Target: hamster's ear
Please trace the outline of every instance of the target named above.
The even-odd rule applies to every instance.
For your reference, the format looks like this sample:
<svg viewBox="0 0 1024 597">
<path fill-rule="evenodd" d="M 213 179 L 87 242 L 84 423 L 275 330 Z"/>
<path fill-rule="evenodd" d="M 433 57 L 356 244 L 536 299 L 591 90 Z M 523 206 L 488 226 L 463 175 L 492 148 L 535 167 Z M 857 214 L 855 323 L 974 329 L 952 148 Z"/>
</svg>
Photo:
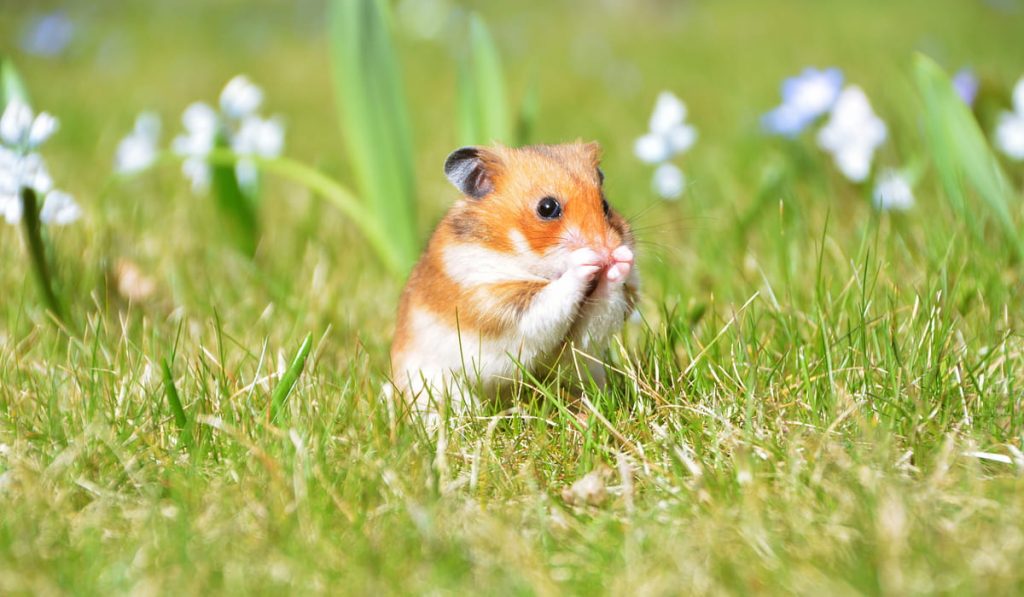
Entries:
<svg viewBox="0 0 1024 597">
<path fill-rule="evenodd" d="M 475 199 L 480 199 L 494 190 L 494 179 L 497 157 L 486 149 L 475 147 L 463 147 L 452 152 L 445 161 L 444 168 L 445 173 L 450 182 L 464 194 Z"/>
</svg>

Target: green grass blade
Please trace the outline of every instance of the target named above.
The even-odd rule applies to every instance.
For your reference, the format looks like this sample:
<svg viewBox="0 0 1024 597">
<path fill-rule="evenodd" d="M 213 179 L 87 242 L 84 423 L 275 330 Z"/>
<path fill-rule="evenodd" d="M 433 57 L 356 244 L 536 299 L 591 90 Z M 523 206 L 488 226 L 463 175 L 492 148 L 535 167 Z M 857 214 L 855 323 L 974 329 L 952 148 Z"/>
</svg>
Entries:
<svg viewBox="0 0 1024 597">
<path fill-rule="evenodd" d="M 27 88 L 14 65 L 10 59 L 4 59 L 0 65 L 0 100 L 2 100 L 2 106 L 6 106 L 12 99 L 19 99 L 26 104 L 30 104 L 30 99 L 27 90 Z"/>
<path fill-rule="evenodd" d="M 916 55 L 914 65 L 914 73 L 917 85 L 924 101 L 926 130 L 930 149 L 946 195 L 956 210 L 971 223 L 975 216 L 966 190 L 971 188 L 983 201 L 1020 259 L 1024 259 L 1024 240 L 1019 227 L 1013 220 L 1010 207 L 1013 193 L 1005 175 L 969 108 L 957 95 L 949 78 L 935 62 L 922 55 Z M 972 230 L 984 238 L 981 226 L 973 225 Z"/>
<path fill-rule="evenodd" d="M 474 13 L 470 18 L 468 51 L 460 64 L 458 88 L 460 133 L 460 140 L 464 145 L 485 144 L 496 142 L 511 143 L 511 124 L 508 105 L 504 71 L 501 63 L 499 51 L 485 22 L 479 15 Z"/>
<path fill-rule="evenodd" d="M 411 132 L 401 79 L 382 3 L 375 0 L 333 0 L 330 12 L 330 42 L 335 92 L 342 132 L 361 196 L 372 209 L 379 223 L 387 223 L 390 243 L 395 246 L 404 271 L 410 269 L 422 247 L 416 221 L 415 190 Z"/>
<path fill-rule="evenodd" d="M 304 340 L 291 364 L 287 369 L 272 393 L 270 418 L 273 423 L 277 421 L 287 399 L 304 368 L 305 363 L 312 345 L 313 334 L 309 333 Z"/>
<path fill-rule="evenodd" d="M 187 446 L 191 445 L 191 435 L 188 428 L 188 421 L 176 387 L 170 365 L 166 359 L 162 359 L 161 364 L 164 388 L 166 397 L 171 410 L 183 444 Z"/>
<path fill-rule="evenodd" d="M 482 135 L 480 128 L 480 116 L 478 112 L 480 103 L 477 96 L 477 90 L 472 74 L 473 70 L 469 59 L 463 59 L 458 61 L 457 86 L 457 120 L 459 144 L 463 146 L 468 146 L 481 143 Z"/>
</svg>

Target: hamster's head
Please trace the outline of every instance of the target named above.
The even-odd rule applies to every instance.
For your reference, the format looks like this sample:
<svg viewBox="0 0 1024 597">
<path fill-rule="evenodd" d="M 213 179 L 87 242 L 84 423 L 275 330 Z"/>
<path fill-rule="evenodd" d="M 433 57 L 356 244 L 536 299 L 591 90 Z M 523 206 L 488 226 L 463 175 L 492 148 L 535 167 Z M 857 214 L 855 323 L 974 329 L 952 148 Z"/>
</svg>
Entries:
<svg viewBox="0 0 1024 597">
<path fill-rule="evenodd" d="M 604 175 L 599 168 L 600 148 L 597 143 L 528 146 L 520 148 L 492 147 L 463 147 L 451 153 L 444 164 L 447 178 L 463 193 L 464 198 L 455 205 L 448 218 L 453 242 L 479 245 L 499 257 L 513 259 L 517 265 L 535 275 L 553 279 L 569 267 L 569 254 L 579 249 L 591 249 L 612 264 L 612 253 L 622 245 L 633 248 L 633 237 L 627 223 L 607 201 L 602 188 Z"/>
</svg>

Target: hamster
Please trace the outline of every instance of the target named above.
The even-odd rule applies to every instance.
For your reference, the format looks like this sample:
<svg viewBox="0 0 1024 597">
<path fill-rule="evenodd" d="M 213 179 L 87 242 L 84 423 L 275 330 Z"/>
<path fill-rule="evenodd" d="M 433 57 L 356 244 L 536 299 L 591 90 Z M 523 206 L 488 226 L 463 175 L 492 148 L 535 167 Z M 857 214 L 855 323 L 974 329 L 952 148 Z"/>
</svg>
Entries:
<svg viewBox="0 0 1024 597">
<path fill-rule="evenodd" d="M 462 193 L 435 230 L 423 255 L 415 266 L 401 296 L 391 354 L 393 385 L 420 412 L 430 411 L 447 395 L 455 412 L 476 398 L 488 398 L 518 378 L 522 367 L 542 378 L 560 366 L 574 372 L 572 347 L 589 354 L 601 350 L 610 336 L 620 329 L 637 302 L 639 288 L 634 238 L 627 221 L 609 205 L 603 192 L 599 144 L 578 142 L 570 144 L 509 147 L 462 147 L 449 155 L 443 167 L 448 180 Z M 602 384 L 604 371 L 590 359 L 577 357 Z"/>
</svg>

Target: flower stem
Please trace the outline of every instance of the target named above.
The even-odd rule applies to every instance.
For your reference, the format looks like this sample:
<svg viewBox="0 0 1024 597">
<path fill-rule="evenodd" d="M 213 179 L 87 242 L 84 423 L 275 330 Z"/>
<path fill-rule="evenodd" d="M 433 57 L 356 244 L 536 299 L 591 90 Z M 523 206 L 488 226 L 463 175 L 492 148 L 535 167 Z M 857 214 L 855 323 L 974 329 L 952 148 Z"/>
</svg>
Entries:
<svg viewBox="0 0 1024 597">
<path fill-rule="evenodd" d="M 21 197 L 23 209 L 23 219 L 26 246 L 29 252 L 35 277 L 48 308 L 59 322 L 64 323 L 63 310 L 53 289 L 52 282 L 41 234 L 41 226 L 38 200 L 34 189 L 25 187 L 21 189 Z"/>
</svg>

